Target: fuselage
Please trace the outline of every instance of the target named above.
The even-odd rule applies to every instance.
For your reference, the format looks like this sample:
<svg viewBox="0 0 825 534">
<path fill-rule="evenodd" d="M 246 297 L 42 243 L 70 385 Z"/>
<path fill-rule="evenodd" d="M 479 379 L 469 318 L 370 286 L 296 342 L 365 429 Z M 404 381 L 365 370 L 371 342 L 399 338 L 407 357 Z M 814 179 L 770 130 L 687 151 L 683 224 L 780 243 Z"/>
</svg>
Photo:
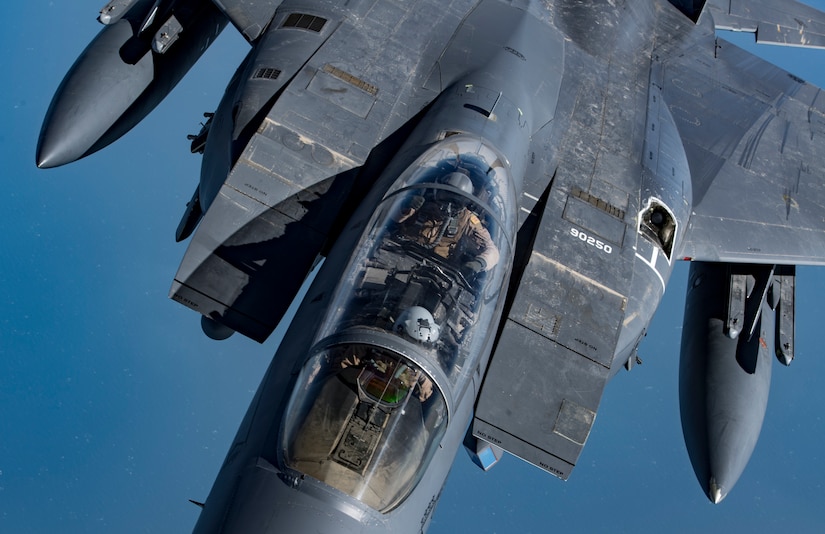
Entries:
<svg viewBox="0 0 825 534">
<path fill-rule="evenodd" d="M 277 327 L 308 274 L 322 261 L 238 432 L 196 526 L 196 532 L 420 532 L 426 529 L 459 445 L 463 442 L 476 463 L 487 470 L 505 450 L 565 480 L 569 476 L 590 433 L 607 382 L 623 367 L 630 368 L 677 259 L 693 259 L 683 333 L 680 392 L 685 440 L 699 482 L 714 503 L 723 499 L 743 471 L 760 431 L 769 389 L 771 348 L 786 366 L 793 359 L 794 260 L 822 262 L 814 251 L 776 245 L 820 224 L 819 205 L 793 199 L 803 188 L 799 170 L 815 160 L 817 121 L 811 119 L 818 89 L 716 38 L 713 17 L 730 27 L 779 16 L 760 2 L 746 16 L 706 2 L 666 1 L 413 0 L 406 2 L 311 0 L 256 2 L 177 0 L 133 0 L 106 4 L 99 19 L 106 26 L 70 69 L 50 105 L 37 146 L 37 165 L 51 168 L 91 154 L 119 138 L 159 104 L 230 20 L 252 46 L 191 148 L 203 154 L 202 175 L 175 236 L 179 241 L 192 236 L 169 296 L 201 314 L 206 335 L 221 340 L 236 332 L 262 343 Z M 747 207 L 727 212 L 726 198 L 744 184 L 756 190 L 766 217 L 751 217 Z M 771 39 L 811 45 L 800 14 L 798 35 Z M 714 235 L 718 221 L 728 233 Z"/>
<path fill-rule="evenodd" d="M 507 284 L 512 267 L 517 218 L 515 177 L 509 161 L 524 161 L 524 153 L 503 153 L 489 138 L 507 139 L 506 147 L 527 147 L 516 107 L 497 92 L 470 83 L 470 78 L 445 92 L 386 169 L 345 228 L 317 274 L 276 355 L 202 513 L 195 532 L 301 530 L 309 524 L 328 532 L 418 532 L 425 529 L 457 450 L 464 436 L 505 303 Z M 497 103 L 498 121 L 492 129 L 485 114 L 463 104 L 478 101 L 483 94 L 485 106 Z M 463 189 L 448 180 L 457 175 L 466 178 Z M 521 143 L 512 143 L 513 136 L 521 136 Z"/>
<path fill-rule="evenodd" d="M 589 52 L 555 37 L 543 51 L 524 49 L 536 24 L 528 13 L 520 12 L 529 21 L 515 26 L 528 35 L 513 34 L 486 64 L 447 85 L 360 202 L 316 276 L 263 381 L 202 512 L 195 532 L 262 532 L 316 530 L 322 532 L 419 532 L 425 530 L 459 445 L 464 438 L 508 302 L 512 270 L 523 271 L 526 257 L 516 257 L 517 228 L 527 219 L 519 199 L 539 181 L 530 165 L 534 143 L 558 135 L 570 117 L 553 118 L 554 102 L 533 102 L 530 89 L 520 82 L 530 53 L 544 53 L 557 67 L 542 84 L 576 88 L 579 66 L 563 67 Z M 645 196 L 624 206 L 635 226 L 619 242 L 601 238 L 597 230 L 564 216 L 556 223 L 559 233 L 584 259 L 555 258 L 599 271 L 598 262 L 630 257 L 630 276 L 623 280 L 624 315 L 603 364 L 617 369 L 631 357 L 664 290 L 691 201 L 684 153 L 671 152 L 654 163 L 637 161 L 624 181 L 637 184 Z M 657 105 L 658 94 L 630 83 L 632 97 L 647 105 L 658 138 L 679 139 L 666 107 Z M 468 268 L 482 254 L 454 239 L 450 249 L 436 242 L 462 232 L 470 217 L 483 244 L 496 248 L 494 263 L 487 258 Z M 243 127 L 221 140 L 226 164 Z M 456 172 L 469 178 L 470 189 L 460 189 L 448 180 Z M 538 194 L 569 187 L 546 179 Z M 642 129 L 635 129 L 634 145 L 650 143 Z M 630 13 L 630 23 L 641 24 L 651 20 Z M 589 284 L 615 284 L 594 274 Z M 596 205 L 598 198 L 579 195 L 579 199 Z M 572 319 L 583 310 L 568 310 Z M 635 79 L 639 72 L 621 73 Z M 233 94 L 246 94 L 241 86 Z"/>
</svg>

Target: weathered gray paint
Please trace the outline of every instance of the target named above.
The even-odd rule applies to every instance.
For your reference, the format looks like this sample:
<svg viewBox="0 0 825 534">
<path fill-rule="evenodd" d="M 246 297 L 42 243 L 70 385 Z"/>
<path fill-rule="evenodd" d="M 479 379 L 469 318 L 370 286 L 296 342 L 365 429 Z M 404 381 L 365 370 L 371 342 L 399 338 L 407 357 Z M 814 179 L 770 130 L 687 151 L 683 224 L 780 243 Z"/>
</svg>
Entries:
<svg viewBox="0 0 825 534">
<path fill-rule="evenodd" d="M 113 2 L 100 19 L 109 24 L 69 72 L 46 117 L 38 149 L 37 164 L 45 167 L 70 162 L 110 143 L 148 112 L 187 70 L 228 19 L 253 45 L 193 148 L 204 153 L 201 179 L 177 234 L 182 239 L 195 230 L 172 287 L 171 297 L 223 326 L 262 342 L 274 330 L 304 279 L 320 257 L 326 258 L 273 360 L 202 511 L 196 532 L 247 531 L 424 532 L 457 449 L 464 440 L 473 452 L 504 449 L 562 478 L 569 477 L 594 423 L 605 384 L 622 366 L 629 369 L 677 259 L 697 259 L 687 300 L 680 390 L 686 443 L 700 484 L 714 502 L 722 498 L 736 482 L 758 437 L 768 393 L 770 349 L 787 365 L 793 357 L 795 263 L 825 264 L 825 186 L 822 182 L 825 106 L 820 90 L 716 37 L 717 28 L 756 32 L 759 41 L 813 47 L 825 45 L 825 15 L 793 1 L 419 0 L 406 1 L 358 0 L 158 2 L 159 19 L 140 32 L 153 1 Z M 511 255 L 501 258 L 506 295 L 467 388 L 447 392 L 451 423 L 417 488 L 398 507 L 382 515 L 356 499 L 285 468 L 279 438 L 290 391 L 343 270 L 381 196 L 425 149 L 457 132 L 476 136 L 500 150 L 518 196 L 518 237 Z M 147 44 L 133 65 L 120 59 L 121 46 L 138 36 Z M 115 92 L 104 76 L 121 80 L 127 90 Z"/>
</svg>

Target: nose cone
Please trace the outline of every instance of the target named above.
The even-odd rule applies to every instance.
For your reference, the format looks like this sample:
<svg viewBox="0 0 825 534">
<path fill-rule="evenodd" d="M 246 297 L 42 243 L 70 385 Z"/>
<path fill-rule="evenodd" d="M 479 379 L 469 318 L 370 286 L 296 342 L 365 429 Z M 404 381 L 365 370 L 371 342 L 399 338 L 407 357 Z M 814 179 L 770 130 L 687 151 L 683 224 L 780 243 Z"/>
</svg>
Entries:
<svg viewBox="0 0 825 534">
<path fill-rule="evenodd" d="M 71 120 L 63 110 L 53 113 L 49 111 L 43 125 L 38 141 L 36 152 L 36 163 L 38 168 L 51 168 L 73 162 L 85 155 L 100 136 L 93 132 L 84 131 L 75 121 Z M 68 99 L 58 94 L 54 99 L 60 98 L 62 104 Z"/>
<path fill-rule="evenodd" d="M 758 440 L 766 408 L 770 378 L 771 360 L 770 355 L 759 355 L 757 368 L 753 374 L 741 370 L 735 352 L 737 342 L 729 339 L 732 351 L 710 351 L 698 367 L 703 368 L 698 372 L 682 361 L 680 372 L 680 403 L 683 433 L 691 462 L 697 478 L 709 499 L 715 503 L 721 502 L 735 485 L 746 466 Z M 710 335 L 721 342 L 724 336 L 720 321 L 715 333 Z M 693 354 L 694 364 L 703 355 Z"/>
<path fill-rule="evenodd" d="M 153 76 L 153 60 L 148 48 L 134 40 L 132 28 L 128 21 L 123 20 L 104 28 L 81 55 L 69 71 L 54 96 L 41 129 L 36 154 L 37 166 L 43 168 L 56 167 L 76 160 L 109 144 L 127 130 L 119 125 L 126 112 L 152 82 Z"/>
<path fill-rule="evenodd" d="M 727 494 L 723 487 L 717 484 L 715 478 L 711 476 L 709 483 L 709 488 L 708 495 L 711 500 L 714 504 L 719 504 L 724 498 Z"/>
<path fill-rule="evenodd" d="M 41 134 L 36 153 L 36 164 L 38 168 L 53 168 L 76 160 L 79 157 L 71 155 L 72 151 L 67 150 L 65 146 L 55 146 L 58 139 L 54 136 L 48 136 L 45 142 L 43 140 L 44 136 Z"/>
</svg>

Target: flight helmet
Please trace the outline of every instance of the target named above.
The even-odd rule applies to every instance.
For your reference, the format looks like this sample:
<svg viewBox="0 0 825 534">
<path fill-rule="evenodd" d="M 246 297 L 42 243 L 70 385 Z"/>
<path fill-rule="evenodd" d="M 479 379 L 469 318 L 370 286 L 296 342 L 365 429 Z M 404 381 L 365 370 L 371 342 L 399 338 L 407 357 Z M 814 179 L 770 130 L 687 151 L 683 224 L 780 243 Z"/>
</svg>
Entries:
<svg viewBox="0 0 825 534">
<path fill-rule="evenodd" d="M 440 332 L 440 327 L 436 324 L 432 315 L 428 310 L 420 306 L 412 306 L 401 313 L 394 325 L 394 330 L 400 334 L 405 334 L 416 341 L 427 343 L 432 343 L 438 340 Z"/>
</svg>

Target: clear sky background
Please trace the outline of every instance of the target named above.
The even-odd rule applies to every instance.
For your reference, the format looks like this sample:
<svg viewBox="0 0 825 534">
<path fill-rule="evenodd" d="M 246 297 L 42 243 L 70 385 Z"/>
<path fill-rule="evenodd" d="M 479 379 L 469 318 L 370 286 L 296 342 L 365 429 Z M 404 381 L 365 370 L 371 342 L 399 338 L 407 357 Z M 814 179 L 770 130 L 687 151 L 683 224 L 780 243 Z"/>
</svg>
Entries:
<svg viewBox="0 0 825 534">
<path fill-rule="evenodd" d="M 52 94 L 76 57 L 101 27 L 94 19 L 105 0 L 29 1 L 6 4 L 0 26 L 2 88 L 0 92 L 0 185 L 0 392 L 0 532 L 176 533 L 190 531 L 199 512 L 187 499 L 204 500 L 277 343 L 278 332 L 263 346 L 237 335 L 225 342 L 211 342 L 201 333 L 196 314 L 167 299 L 167 292 L 186 245 L 174 243 L 174 231 L 199 177 L 200 157 L 189 154 L 186 134 L 198 132 L 203 112 L 214 110 L 228 80 L 248 47 L 231 27 L 171 95 L 152 115 L 124 138 L 101 153 L 60 169 L 36 170 L 33 159 L 38 133 Z M 798 269 L 796 360 L 789 369 L 775 363 L 770 401 L 761 439 L 741 480 L 721 505 L 710 505 L 696 481 L 683 445 L 678 410 L 678 357 L 687 265 L 679 264 L 640 353 L 645 364 L 620 374 L 608 387 L 591 437 L 569 481 L 563 482 L 508 455 L 490 473 L 482 473 L 461 449 L 435 516 L 430 533 L 657 532 L 773 532 L 821 532 L 825 523 L 825 400 L 822 315 L 825 281 L 821 268 Z M 825 52 L 762 46 L 758 53 L 820 87 L 825 86 Z"/>
</svg>

